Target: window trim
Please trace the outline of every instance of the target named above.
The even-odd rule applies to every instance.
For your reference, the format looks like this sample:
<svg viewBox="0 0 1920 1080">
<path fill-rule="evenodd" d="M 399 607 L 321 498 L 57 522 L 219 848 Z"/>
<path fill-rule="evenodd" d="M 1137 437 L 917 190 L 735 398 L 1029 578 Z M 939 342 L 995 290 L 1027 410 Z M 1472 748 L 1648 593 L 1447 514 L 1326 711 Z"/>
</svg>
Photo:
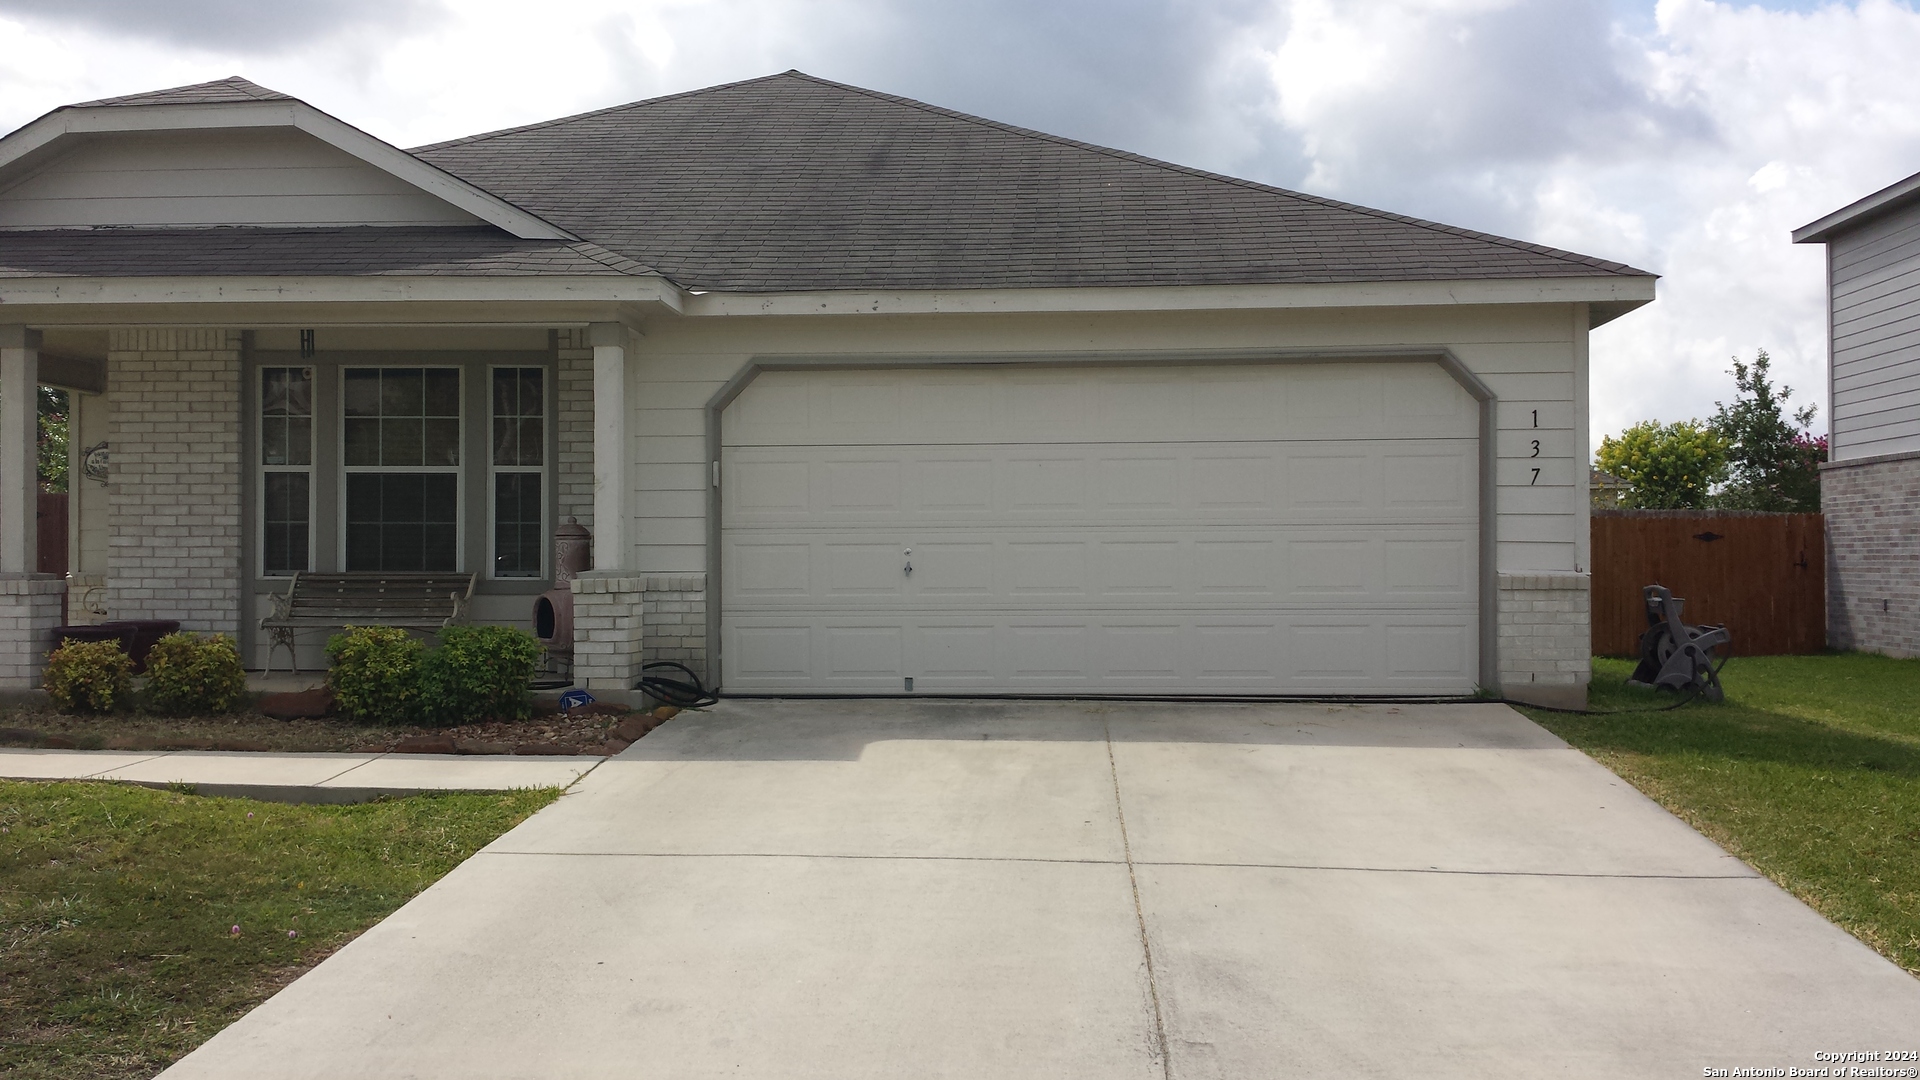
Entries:
<svg viewBox="0 0 1920 1080">
<path fill-rule="evenodd" d="M 487 452 L 485 536 L 487 570 L 483 576 L 486 580 L 517 582 L 546 581 L 550 575 L 552 520 L 552 457 L 554 416 L 553 369 L 549 364 L 488 362 L 485 366 Z M 504 466 L 494 463 L 492 438 L 494 414 L 493 382 L 496 370 L 539 370 L 541 381 L 541 466 Z M 539 565 L 533 574 L 497 574 L 497 476 L 503 473 L 536 474 L 540 476 L 539 508 L 540 516 Z"/>
<path fill-rule="evenodd" d="M 263 579 L 282 581 L 314 569 L 318 531 L 317 482 L 317 455 L 319 440 L 319 369 L 310 363 L 258 363 L 253 365 L 250 447 L 254 462 L 254 481 L 253 504 L 255 512 L 253 543 L 257 576 Z M 264 380 L 266 372 L 274 369 L 305 369 L 309 374 L 309 462 L 305 465 L 271 465 L 266 462 L 265 447 Z M 273 473 L 304 473 L 307 477 L 307 538 L 305 567 L 290 573 L 268 570 L 265 550 L 267 534 L 266 476 Z"/>
<path fill-rule="evenodd" d="M 334 425 L 335 467 L 338 477 L 335 514 L 337 565 L 345 572 L 348 559 L 348 477 L 357 474 L 453 474 L 456 478 L 455 543 L 454 572 L 467 573 L 467 522 L 468 424 L 468 362 L 395 362 L 384 359 L 370 359 L 362 362 L 343 361 L 335 365 L 337 397 L 330 422 Z M 451 466 L 353 466 L 347 464 L 346 383 L 349 370 L 450 369 L 458 374 L 460 385 L 457 399 L 460 403 L 459 430 L 456 445 L 460 448 L 461 462 Z"/>
</svg>

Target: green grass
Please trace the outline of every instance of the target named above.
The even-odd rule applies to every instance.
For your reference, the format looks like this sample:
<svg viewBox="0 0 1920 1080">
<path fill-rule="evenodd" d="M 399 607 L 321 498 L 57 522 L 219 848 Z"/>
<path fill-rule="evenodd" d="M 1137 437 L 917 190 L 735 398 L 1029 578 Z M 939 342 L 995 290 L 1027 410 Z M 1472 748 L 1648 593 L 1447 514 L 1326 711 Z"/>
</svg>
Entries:
<svg viewBox="0 0 1920 1080">
<path fill-rule="evenodd" d="M 1672 696 L 1625 688 L 1632 661 L 1595 659 L 1591 703 L 1597 712 L 1580 716 L 1523 710 L 1891 960 L 1920 975 L 1920 663 L 1858 653 L 1809 656 L 1734 658 L 1722 673 L 1728 699 L 1722 704 L 1693 703 L 1669 712 L 1636 712 L 1673 701 Z"/>
<path fill-rule="evenodd" d="M 144 1077 L 155 1074 L 408 900 L 482 846 L 558 796 L 557 790 L 423 796 L 349 806 L 283 805 L 100 783 L 0 783 L 0 1075 L 19 1078 Z"/>
</svg>

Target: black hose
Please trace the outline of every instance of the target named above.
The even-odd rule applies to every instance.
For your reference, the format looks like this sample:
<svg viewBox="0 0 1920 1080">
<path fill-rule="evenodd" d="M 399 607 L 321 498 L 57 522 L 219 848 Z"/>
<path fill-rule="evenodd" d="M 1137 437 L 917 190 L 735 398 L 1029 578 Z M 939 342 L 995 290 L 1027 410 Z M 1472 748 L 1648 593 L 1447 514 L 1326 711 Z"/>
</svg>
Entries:
<svg viewBox="0 0 1920 1080">
<path fill-rule="evenodd" d="M 658 701 L 681 708 L 700 708 L 718 703 L 717 696 L 705 688 L 698 676 L 683 664 L 670 661 L 657 661 L 643 665 L 643 672 L 635 687 Z M 644 673 L 655 670 L 673 670 L 684 674 L 685 679 L 648 675 Z"/>
</svg>

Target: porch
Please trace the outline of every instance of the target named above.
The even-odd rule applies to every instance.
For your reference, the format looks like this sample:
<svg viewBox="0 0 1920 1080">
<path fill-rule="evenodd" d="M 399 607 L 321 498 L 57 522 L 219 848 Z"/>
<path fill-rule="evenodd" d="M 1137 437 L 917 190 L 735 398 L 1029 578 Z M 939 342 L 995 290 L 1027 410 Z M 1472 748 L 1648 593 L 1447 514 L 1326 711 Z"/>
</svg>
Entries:
<svg viewBox="0 0 1920 1080">
<path fill-rule="evenodd" d="M 297 571 L 445 570 L 477 574 L 470 620 L 532 629 L 532 604 L 555 583 L 554 532 L 574 519 L 593 533 L 593 569 L 575 583 L 575 682 L 610 697 L 630 688 L 642 663 L 659 657 L 704 667 L 704 579 L 636 573 L 635 458 L 627 371 L 633 333 L 619 322 L 554 326 L 422 325 L 221 328 L 0 326 L 0 651 L 0 691 L 35 688 L 58 625 L 134 619 L 178 620 L 184 630 L 234 635 L 250 670 L 266 667 L 271 640 L 258 626 Z M 39 574 L 35 386 L 67 390 L 71 406 L 66 575 Z M 324 632 L 299 635 L 300 667 L 324 670 Z M 642 615 L 650 606 L 679 627 L 643 641 Z"/>
</svg>

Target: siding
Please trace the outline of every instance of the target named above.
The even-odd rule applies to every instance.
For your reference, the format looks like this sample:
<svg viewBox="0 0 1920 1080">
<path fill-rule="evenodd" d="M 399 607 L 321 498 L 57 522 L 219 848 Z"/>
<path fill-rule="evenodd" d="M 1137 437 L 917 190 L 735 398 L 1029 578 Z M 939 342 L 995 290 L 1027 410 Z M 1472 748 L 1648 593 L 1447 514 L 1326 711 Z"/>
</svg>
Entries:
<svg viewBox="0 0 1920 1080">
<path fill-rule="evenodd" d="M 479 219 L 340 150 L 298 131 L 244 129 L 213 132 L 169 132 L 162 135 L 119 135 L 86 142 L 0 193 L 0 228 L 36 228 L 115 225 L 157 226 L 472 225 Z"/>
<path fill-rule="evenodd" d="M 1920 206 L 1912 206 L 1831 240 L 1829 250 L 1832 286 L 1832 455 L 1835 461 L 1920 450 Z"/>
<path fill-rule="evenodd" d="M 1497 394 L 1498 568 L 1502 573 L 1586 572 L 1585 417 L 1575 384 L 1584 374 L 1573 314 L 1567 304 L 1529 307 L 1264 313 L 1114 314 L 1100 316 L 904 317 L 882 319 L 762 318 L 664 320 L 635 341 L 629 387 L 635 387 L 633 443 L 637 513 L 636 568 L 646 573 L 692 574 L 705 571 L 707 461 L 704 404 L 755 356 L 832 355 L 902 358 L 932 354 L 1022 355 L 1111 351 L 1118 358 L 1157 351 L 1448 346 Z M 1534 439 L 1541 443 L 1540 457 L 1532 457 Z"/>
</svg>

